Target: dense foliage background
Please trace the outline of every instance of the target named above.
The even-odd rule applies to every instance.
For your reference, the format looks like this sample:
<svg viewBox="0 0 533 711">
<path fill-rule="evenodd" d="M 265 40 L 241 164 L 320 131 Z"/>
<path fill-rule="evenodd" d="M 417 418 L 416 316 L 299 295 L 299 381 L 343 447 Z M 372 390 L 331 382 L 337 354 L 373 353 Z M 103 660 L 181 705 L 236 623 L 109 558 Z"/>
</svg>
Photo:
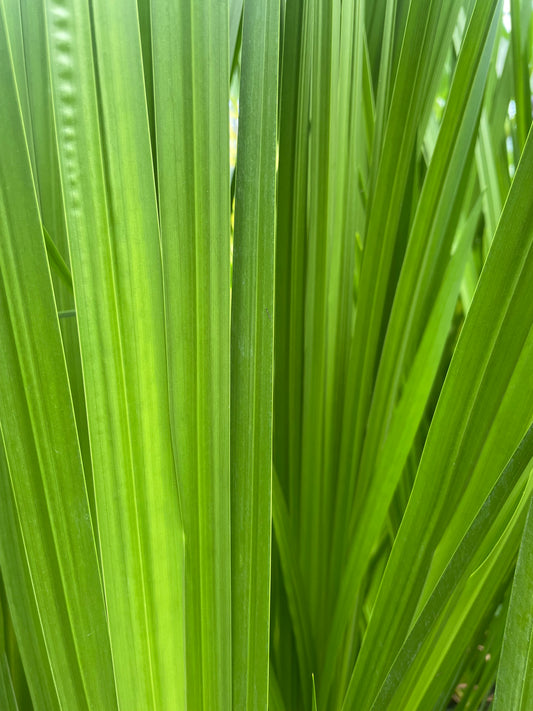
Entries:
<svg viewBox="0 0 533 711">
<path fill-rule="evenodd" d="M 0 710 L 188 711 L 441 711 L 453 708 L 529 711 L 533 708 L 533 275 L 532 0 L 108 0 L 0 0 Z"/>
</svg>

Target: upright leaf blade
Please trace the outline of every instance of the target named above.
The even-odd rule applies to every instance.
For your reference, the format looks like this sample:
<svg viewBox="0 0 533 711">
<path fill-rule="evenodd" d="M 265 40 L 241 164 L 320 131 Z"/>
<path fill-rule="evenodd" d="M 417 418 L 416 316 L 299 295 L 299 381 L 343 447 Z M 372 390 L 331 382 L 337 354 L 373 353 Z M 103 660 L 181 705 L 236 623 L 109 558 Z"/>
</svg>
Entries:
<svg viewBox="0 0 533 711">
<path fill-rule="evenodd" d="M 116 697 L 102 587 L 63 350 L 32 173 L 8 43 L 3 6 L 0 6 L 0 84 L 4 93 L 0 108 L 0 122 L 10 130 L 2 133 L 2 160 L 0 164 L 0 223 L 3 236 L 0 247 L 0 339 L 1 359 L 0 395 L 2 504 L 8 511 L 0 519 L 0 560 L 17 635 L 25 634 L 24 622 L 29 619 L 36 627 L 28 630 L 42 653 L 41 626 L 48 654 L 38 661 L 44 667 L 50 663 L 51 670 L 28 670 L 31 690 L 45 689 L 45 699 L 35 701 L 70 708 L 116 708 Z M 16 526 L 16 539 L 10 545 L 10 534 Z M 24 662 L 37 659 L 30 652 Z M 20 645 L 23 655 L 27 645 Z"/>
<path fill-rule="evenodd" d="M 231 563 L 230 522 L 230 293 L 229 54 L 228 0 L 188 2 L 164 0 L 152 3 L 153 56 L 157 155 L 171 418 L 186 545 L 187 700 L 194 711 L 225 711 L 231 708 Z"/>
<path fill-rule="evenodd" d="M 11 679 L 7 659 L 5 653 L 2 649 L 0 652 L 0 707 L 6 711 L 18 711 L 18 707 Z"/>
<path fill-rule="evenodd" d="M 233 710 L 267 709 L 269 660 L 272 433 L 274 277 L 276 183 L 277 70 L 278 56 L 279 0 L 245 0 L 243 21 L 242 62 L 236 183 L 232 294 L 231 377 L 232 579 L 232 678 Z"/>
<path fill-rule="evenodd" d="M 3 601 L 0 599 L 0 707 L 8 711 L 18 711 L 18 707 L 9 667 L 8 658 L 6 653 L 5 636 L 5 622 L 4 617 L 5 611 Z M 0 457 L 4 455 L 2 450 Z"/>
<path fill-rule="evenodd" d="M 498 670 L 494 703 L 494 711 L 525 711 L 532 706 L 533 698 L 533 519 L 533 498 L 532 498 L 522 538 L 511 595 L 504 636 L 502 653 Z"/>
<path fill-rule="evenodd" d="M 117 3 L 93 2 L 90 7 L 77 0 L 48 0 L 47 21 L 54 108 L 85 388 L 105 591 L 119 701 L 125 708 L 161 709 L 185 704 L 185 677 L 183 603 L 184 586 L 183 535 L 170 432 L 160 246 L 136 2 L 125 0 Z"/>
<path fill-rule="evenodd" d="M 2 524 L 0 539 L 0 561 L 5 582 L 6 597 L 23 664 L 28 671 L 27 678 L 30 694 L 36 709 L 60 709 L 60 700 L 55 682 L 52 663 L 53 657 L 48 655 L 45 639 L 45 633 L 34 591 L 30 567 L 24 544 L 20 521 L 12 488 L 3 435 L 0 442 L 0 512 Z"/>
</svg>

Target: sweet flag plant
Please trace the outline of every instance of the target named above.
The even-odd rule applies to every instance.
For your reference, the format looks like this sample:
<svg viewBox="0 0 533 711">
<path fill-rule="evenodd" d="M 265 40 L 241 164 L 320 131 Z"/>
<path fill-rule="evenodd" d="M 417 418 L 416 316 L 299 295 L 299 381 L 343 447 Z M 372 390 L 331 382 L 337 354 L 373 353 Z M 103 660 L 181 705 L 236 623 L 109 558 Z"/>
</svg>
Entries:
<svg viewBox="0 0 533 711">
<path fill-rule="evenodd" d="M 533 704 L 533 185 L 532 87 L 533 29 L 530 0 L 0 0 L 0 711 L 531 711 Z"/>
</svg>

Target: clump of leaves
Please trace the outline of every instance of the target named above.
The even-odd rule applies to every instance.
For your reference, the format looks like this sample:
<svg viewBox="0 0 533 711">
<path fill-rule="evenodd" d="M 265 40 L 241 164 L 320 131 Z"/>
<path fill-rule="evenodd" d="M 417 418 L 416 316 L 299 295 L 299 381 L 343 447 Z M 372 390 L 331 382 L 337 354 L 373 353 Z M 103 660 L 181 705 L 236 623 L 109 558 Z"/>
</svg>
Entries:
<svg viewBox="0 0 533 711">
<path fill-rule="evenodd" d="M 482 709 L 525 711 L 531 707 L 532 570 L 533 344 L 533 139 L 531 135 L 531 2 L 514 0 L 505 9 L 498 0 L 199 0 L 191 4 L 176 0 L 0 0 L 0 436 L 0 705 L 1 709 L 351 711 Z M 239 111 L 236 166 L 230 165 L 230 112 Z"/>
</svg>

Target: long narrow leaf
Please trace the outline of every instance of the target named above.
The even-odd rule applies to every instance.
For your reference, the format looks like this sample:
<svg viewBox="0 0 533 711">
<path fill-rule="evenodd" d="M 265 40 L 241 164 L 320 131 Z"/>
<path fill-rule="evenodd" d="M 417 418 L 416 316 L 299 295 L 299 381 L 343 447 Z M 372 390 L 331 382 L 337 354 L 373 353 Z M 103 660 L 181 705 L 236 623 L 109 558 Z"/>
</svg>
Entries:
<svg viewBox="0 0 533 711">
<path fill-rule="evenodd" d="M 183 603 L 184 587 L 183 534 L 170 433 L 160 246 L 136 3 L 132 2 L 93 2 L 90 8 L 77 0 L 50 0 L 46 6 L 54 109 L 86 398 L 103 574 L 118 695 L 121 707 L 154 709 L 183 705 L 185 694 L 184 623 Z"/>
<path fill-rule="evenodd" d="M 152 27 L 157 155 L 171 420 L 185 535 L 187 675 L 187 697 L 190 708 L 196 711 L 225 711 L 231 708 L 231 659 L 230 422 L 230 302 L 229 59 L 228 1 L 203 0 L 191 3 L 165 0 L 152 3 Z"/>
<path fill-rule="evenodd" d="M 278 35 L 279 25 L 279 0 L 246 0 L 243 19 L 242 58 L 236 185 L 232 291 L 231 384 L 232 570 L 232 678 L 233 710 L 267 709 L 269 656 L 271 507 L 274 278 Z"/>
<path fill-rule="evenodd" d="M 494 704 L 494 711 L 526 711 L 531 705 L 533 698 L 533 655 L 531 651 L 533 636 L 533 500 L 532 498 L 523 534 L 512 590 L 503 643 L 502 654 L 498 671 Z"/>
<path fill-rule="evenodd" d="M 5 583 L 17 634 L 24 634 L 23 623 L 28 617 L 35 626 L 42 625 L 49 658 L 43 657 L 39 664 L 51 666 L 55 689 L 49 688 L 50 675 L 36 668 L 40 681 L 31 685 L 34 693 L 41 682 L 48 700 L 57 696 L 61 706 L 77 708 L 116 708 L 115 689 L 102 587 L 60 332 L 31 169 L 6 33 L 4 10 L 0 6 L 0 82 L 5 96 L 0 106 L 1 124 L 10 127 L 10 134 L 3 133 L 0 169 L 0 223 L 3 236 L 0 249 L 0 304 L 1 338 L 0 417 L 3 449 L 1 473 L 7 515 L 3 515 L 0 554 Z M 18 527 L 16 544 L 10 547 L 10 527 Z M 30 590 L 32 589 L 40 621 L 36 621 Z M 22 547 L 27 558 L 27 568 L 23 559 Z"/>
</svg>

